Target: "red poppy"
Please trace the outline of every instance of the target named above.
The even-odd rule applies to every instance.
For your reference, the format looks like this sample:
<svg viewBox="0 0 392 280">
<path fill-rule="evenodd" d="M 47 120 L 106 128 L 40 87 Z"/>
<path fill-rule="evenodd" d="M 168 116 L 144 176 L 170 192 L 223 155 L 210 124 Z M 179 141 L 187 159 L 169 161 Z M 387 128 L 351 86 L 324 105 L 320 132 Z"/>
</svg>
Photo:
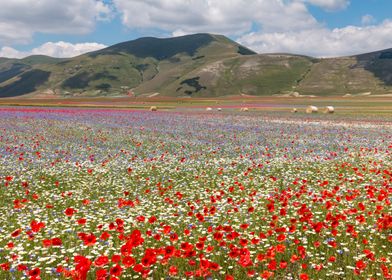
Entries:
<svg viewBox="0 0 392 280">
<path fill-rule="evenodd" d="M 176 266 L 172 265 L 173 266 L 170 266 L 169 270 L 169 274 L 170 276 L 174 276 L 178 274 L 178 268 Z"/>
<path fill-rule="evenodd" d="M 109 259 L 107 256 L 100 256 L 94 261 L 94 265 L 98 267 L 101 267 L 106 265 L 107 263 L 108 265 Z"/>
<path fill-rule="evenodd" d="M 288 264 L 287 262 L 283 261 L 281 261 L 279 265 L 280 268 L 283 269 L 287 268 Z"/>
<path fill-rule="evenodd" d="M 305 273 L 301 273 L 300 276 L 300 280 L 309 280 L 309 276 Z"/>
<path fill-rule="evenodd" d="M 32 220 L 30 224 L 30 226 L 33 232 L 37 233 L 38 232 L 43 228 L 45 227 L 45 224 L 42 222 L 38 222 L 34 220 Z"/>
<path fill-rule="evenodd" d="M 272 277 L 273 277 L 274 273 L 270 271 L 269 271 L 265 270 L 267 271 L 263 271 L 260 276 L 264 279 L 268 279 Z"/>
<path fill-rule="evenodd" d="M 315 233 L 320 233 L 320 231 L 321 231 L 323 227 L 323 223 L 321 222 L 317 222 L 317 223 L 313 225 L 313 229 L 317 232 Z"/>
<path fill-rule="evenodd" d="M 100 237 L 100 239 L 105 240 L 107 240 L 110 236 L 110 234 L 109 233 L 105 231 L 105 232 L 102 233 Z"/>
<path fill-rule="evenodd" d="M 173 243 L 174 242 L 178 240 L 178 234 L 176 233 L 171 233 L 170 235 L 170 239 Z"/>
<path fill-rule="evenodd" d="M 215 232 L 213 235 L 214 239 L 218 241 L 222 240 L 223 236 L 224 235 L 220 232 Z"/>
<path fill-rule="evenodd" d="M 220 269 L 220 267 L 218 263 L 213 262 L 209 262 L 209 268 L 214 271 L 216 271 Z"/>
<path fill-rule="evenodd" d="M 111 262 L 115 263 L 119 263 L 121 260 L 121 256 L 119 255 L 113 255 L 111 258 Z"/>
<path fill-rule="evenodd" d="M 125 256 L 124 258 L 123 256 L 122 262 L 126 268 L 133 266 L 135 263 L 135 259 L 129 256 Z"/>
<path fill-rule="evenodd" d="M 360 270 L 364 270 L 365 269 L 367 265 L 366 264 L 363 260 L 360 260 L 356 262 L 356 268 Z"/>
<path fill-rule="evenodd" d="M 11 236 L 15 238 L 15 237 L 19 236 L 22 230 L 20 229 L 19 229 L 15 230 L 15 231 L 11 233 Z"/>
<path fill-rule="evenodd" d="M 62 246 L 62 240 L 59 238 L 54 238 L 51 240 L 52 246 Z"/>
<path fill-rule="evenodd" d="M 0 265 L 0 269 L 4 270 L 5 271 L 11 270 L 10 269 L 10 263 L 6 262 L 7 263 L 1 263 Z"/>
<path fill-rule="evenodd" d="M 155 216 L 151 216 L 148 220 L 149 223 L 152 224 L 157 221 L 157 218 Z"/>
<path fill-rule="evenodd" d="M 242 247 L 243 247 L 247 246 L 248 242 L 248 240 L 246 239 L 240 239 L 239 242 Z"/>
<path fill-rule="evenodd" d="M 82 239 L 84 243 L 85 246 L 91 246 L 95 245 L 96 241 L 96 237 L 92 232 L 91 234 L 87 234 L 82 237 Z"/>
<path fill-rule="evenodd" d="M 115 276 L 120 276 L 122 273 L 122 267 L 119 265 L 117 264 L 111 268 L 110 271 L 110 275 Z"/>
<path fill-rule="evenodd" d="M 284 252 L 286 248 L 287 247 L 283 244 L 279 244 L 277 245 L 276 246 L 276 251 L 280 253 L 284 253 Z"/>
<path fill-rule="evenodd" d="M 104 269 L 98 269 L 96 272 L 96 280 L 106 280 L 107 278 L 108 272 Z"/>
<path fill-rule="evenodd" d="M 135 265 L 134 265 L 133 269 L 135 272 L 139 272 L 139 273 L 143 271 L 143 265 L 141 264 L 137 264 Z"/>
<path fill-rule="evenodd" d="M 277 241 L 279 242 L 283 242 L 286 238 L 287 237 L 283 234 L 281 234 L 277 237 Z"/>
<path fill-rule="evenodd" d="M 78 210 L 73 209 L 75 208 L 70 207 L 66 209 L 64 213 L 65 213 L 65 215 L 70 217 L 74 215 L 77 211 Z"/>
<path fill-rule="evenodd" d="M 268 269 L 273 271 L 277 269 L 277 263 L 274 259 L 270 261 L 267 267 L 268 267 Z"/>
<path fill-rule="evenodd" d="M 20 264 L 17 266 L 17 270 L 20 271 L 24 271 L 28 270 L 28 267 L 26 265 Z"/>
<path fill-rule="evenodd" d="M 44 247 L 50 247 L 52 245 L 52 241 L 49 239 L 44 239 L 42 242 Z"/>
<path fill-rule="evenodd" d="M 140 222 L 144 222 L 145 221 L 145 217 L 143 216 L 140 216 L 136 217 L 136 220 Z"/>
<path fill-rule="evenodd" d="M 30 277 L 35 277 L 37 278 L 40 274 L 40 270 L 39 268 L 35 268 L 31 270 L 30 270 L 28 274 Z"/>
</svg>

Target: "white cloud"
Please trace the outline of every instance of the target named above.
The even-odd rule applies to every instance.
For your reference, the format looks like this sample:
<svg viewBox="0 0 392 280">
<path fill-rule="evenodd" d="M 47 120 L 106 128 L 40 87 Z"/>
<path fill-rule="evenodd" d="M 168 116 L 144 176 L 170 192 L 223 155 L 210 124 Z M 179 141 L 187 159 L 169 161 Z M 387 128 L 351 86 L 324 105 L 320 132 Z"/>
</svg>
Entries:
<svg viewBox="0 0 392 280">
<path fill-rule="evenodd" d="M 317 21 L 308 11 L 304 2 L 296 0 L 289 1 L 277 0 L 230 0 L 224 1 L 209 0 L 112 0 L 122 17 L 123 24 L 132 29 L 143 28 L 141 29 L 158 28 L 174 34 L 183 34 L 199 32 L 222 33 L 222 34 L 239 35 L 250 31 L 254 25 L 258 26 L 264 31 L 283 31 L 308 28 L 318 25 Z"/>
<path fill-rule="evenodd" d="M 48 42 L 38 47 L 26 52 L 17 50 L 13 48 L 9 47 L 4 47 L 0 49 L 0 57 L 17 58 L 21 58 L 26 57 L 32 55 L 45 55 L 54 57 L 65 58 L 77 56 L 85 53 L 101 49 L 106 47 L 106 45 L 95 43 L 82 43 L 74 44 L 66 42 L 61 41 L 56 43 L 52 42 Z"/>
<path fill-rule="evenodd" d="M 304 0 L 307 2 L 313 5 L 318 6 L 328 11 L 333 11 L 342 10 L 346 8 L 350 3 L 350 1 L 346 0 Z"/>
<path fill-rule="evenodd" d="M 110 0 L 69 0 L 65 1 L 45 0 L 16 0 L 12 1 L 3 1 L 0 11 L 0 44 L 11 46 L 16 43 L 28 43 L 36 32 L 60 34 L 60 33 L 83 34 L 92 30 L 97 20 L 108 20 L 113 14 L 112 9 L 116 9 L 124 25 L 130 29 L 137 30 L 141 33 L 168 34 L 175 36 L 200 32 L 216 33 L 228 35 L 239 40 L 243 44 L 259 52 L 289 52 L 319 56 L 329 56 L 353 54 L 391 47 L 392 21 L 388 20 L 376 25 L 373 17 L 369 15 L 362 16 L 362 26 L 349 26 L 332 30 L 316 20 L 308 10 L 309 5 L 314 5 L 329 11 L 343 10 L 349 6 L 350 0 L 184 0 Z M 74 56 L 103 46 L 88 46 L 84 44 L 75 45 L 61 42 L 47 43 L 29 52 L 23 53 L 9 47 L 0 48 L 0 54 L 19 57 L 39 53 L 60 57 Z"/>
<path fill-rule="evenodd" d="M 38 32 L 45 33 L 62 34 L 66 33 L 73 34 L 84 34 L 90 31 L 94 28 L 96 20 L 103 20 L 111 15 L 111 7 L 99 0 L 69 0 L 65 1 L 45 0 L 14 0 L 12 1 L 1 1 L 0 16 L 0 43 L 7 45 L 18 43 L 26 43 L 30 41 L 34 33 Z"/>
<path fill-rule="evenodd" d="M 224 1 L 214 0 L 113 0 L 113 4 L 122 17 L 123 24 L 132 29 L 154 29 L 158 28 L 175 36 L 199 32 L 221 33 L 236 38 L 245 45 L 259 52 L 287 52 L 319 56 L 337 56 L 371 51 L 392 46 L 391 28 L 391 21 L 387 21 L 375 26 L 372 16 L 368 15 L 363 18 L 363 26 L 349 26 L 332 30 L 316 20 L 308 10 L 309 5 L 317 6 L 330 12 L 346 9 L 350 4 L 350 0 L 228 0 Z"/>
<path fill-rule="evenodd" d="M 2 47 L 0 50 L 0 57 L 13 58 L 21 58 L 27 56 L 24 52 L 21 52 L 11 47 Z"/>
<path fill-rule="evenodd" d="M 367 26 L 363 27 L 351 26 L 330 30 L 326 28 L 319 28 L 300 31 L 286 32 L 258 33 L 249 33 L 238 40 L 245 45 L 261 53 L 284 52 L 326 57 L 348 55 L 363 53 L 392 47 L 392 21 L 387 20 L 378 25 Z"/>
<path fill-rule="evenodd" d="M 361 21 L 363 25 L 369 25 L 374 23 L 375 22 L 375 18 L 371 15 L 369 14 L 365 14 L 367 15 L 362 16 Z"/>
</svg>

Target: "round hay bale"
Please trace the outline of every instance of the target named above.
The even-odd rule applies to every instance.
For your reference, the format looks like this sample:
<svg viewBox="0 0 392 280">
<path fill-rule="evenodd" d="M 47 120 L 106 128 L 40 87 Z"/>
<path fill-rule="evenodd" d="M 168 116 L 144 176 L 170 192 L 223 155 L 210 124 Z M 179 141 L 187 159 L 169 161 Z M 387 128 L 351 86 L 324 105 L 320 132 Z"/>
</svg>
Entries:
<svg viewBox="0 0 392 280">
<path fill-rule="evenodd" d="M 291 95 L 293 97 L 297 97 L 295 98 L 300 97 L 300 93 L 296 92 L 292 92 Z"/>
<path fill-rule="evenodd" d="M 297 113 L 298 111 L 298 109 L 296 108 L 294 108 L 290 111 L 293 113 Z"/>
<path fill-rule="evenodd" d="M 335 110 L 333 106 L 326 106 L 325 110 L 324 108 L 324 113 L 329 113 L 330 114 L 334 113 Z"/>
<path fill-rule="evenodd" d="M 151 106 L 150 109 L 150 111 L 154 112 L 158 110 L 157 106 Z"/>
<path fill-rule="evenodd" d="M 207 111 L 212 111 L 212 108 L 211 107 L 207 107 L 206 110 Z"/>
<path fill-rule="evenodd" d="M 318 107 L 311 105 L 306 108 L 306 113 L 309 114 L 314 113 L 318 113 Z"/>
<path fill-rule="evenodd" d="M 221 112 L 222 110 L 222 108 L 217 108 L 217 111 Z"/>
</svg>

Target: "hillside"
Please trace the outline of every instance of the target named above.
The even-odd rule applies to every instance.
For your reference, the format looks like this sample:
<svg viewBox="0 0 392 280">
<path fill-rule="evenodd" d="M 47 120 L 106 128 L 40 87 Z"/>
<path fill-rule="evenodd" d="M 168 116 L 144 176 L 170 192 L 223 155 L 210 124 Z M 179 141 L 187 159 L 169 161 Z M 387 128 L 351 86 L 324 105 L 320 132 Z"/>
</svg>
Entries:
<svg viewBox="0 0 392 280">
<path fill-rule="evenodd" d="M 208 97 L 245 94 L 250 95 L 264 95 L 287 94 L 297 92 L 308 95 L 334 95 L 357 94 L 368 92 L 379 94 L 392 92 L 392 49 L 373 53 L 349 57 L 326 59 L 316 59 L 304 56 L 285 54 L 258 54 L 221 35 L 196 34 L 179 37 L 164 39 L 148 37 L 118 44 L 104 49 L 68 59 L 60 59 L 43 56 L 33 56 L 19 60 L 0 58 L 0 97 L 15 97 L 19 96 L 32 97 L 122 96 L 126 95 L 143 96 L 173 96 Z"/>
<path fill-rule="evenodd" d="M 375 94 L 392 93 L 392 49 L 388 49 L 381 51 L 353 56 L 336 58 L 322 59 L 313 64 L 310 70 L 298 86 L 296 90 L 305 94 L 332 95 L 359 94 L 370 93 Z"/>
</svg>

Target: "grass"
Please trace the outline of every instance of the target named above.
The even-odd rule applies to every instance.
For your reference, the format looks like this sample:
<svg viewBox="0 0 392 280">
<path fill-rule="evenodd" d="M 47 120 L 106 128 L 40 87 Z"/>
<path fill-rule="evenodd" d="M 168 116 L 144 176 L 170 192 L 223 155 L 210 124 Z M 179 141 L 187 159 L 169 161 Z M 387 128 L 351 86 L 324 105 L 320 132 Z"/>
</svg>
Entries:
<svg viewBox="0 0 392 280">
<path fill-rule="evenodd" d="M 338 115 L 343 114 L 354 114 L 360 112 L 367 114 L 390 114 L 392 111 L 392 102 L 390 98 L 386 97 L 356 97 L 346 98 L 338 97 L 304 98 L 272 97 L 252 97 L 232 96 L 212 98 L 174 98 L 157 96 L 152 98 L 112 97 L 68 98 L 54 98 L 48 99 L 42 98 L 38 99 L 34 98 L 24 99 L 13 98 L 5 99 L 0 99 L 0 106 L 19 106 L 74 107 L 126 108 L 147 109 L 153 106 L 174 111 L 181 110 L 203 110 L 207 107 L 223 107 L 228 112 L 238 111 L 240 107 L 249 107 L 251 111 L 249 114 L 256 114 L 263 111 L 290 112 L 293 107 L 299 108 L 300 112 L 304 112 L 307 105 L 314 105 L 321 108 L 327 106 L 334 106 Z M 323 113 L 319 116 L 325 116 Z"/>
</svg>

